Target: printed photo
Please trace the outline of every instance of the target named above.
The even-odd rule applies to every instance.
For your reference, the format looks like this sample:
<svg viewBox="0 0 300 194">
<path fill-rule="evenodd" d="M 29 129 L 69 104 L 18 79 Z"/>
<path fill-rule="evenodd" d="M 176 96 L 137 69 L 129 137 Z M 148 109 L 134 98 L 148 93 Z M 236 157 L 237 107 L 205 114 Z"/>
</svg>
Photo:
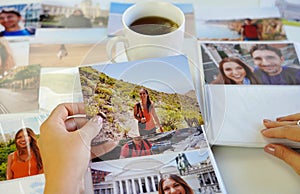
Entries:
<svg viewBox="0 0 300 194">
<path fill-rule="evenodd" d="M 39 21 L 41 10 L 41 4 L 39 3 L 29 3 L 25 4 L 16 4 L 10 5 L 0 6 L 0 36 L 8 37 L 23 36 L 31 36 L 35 35 L 36 31 L 36 30 L 39 26 Z"/>
<path fill-rule="evenodd" d="M 182 193 L 198 193 L 209 194 L 222 193 L 223 187 L 219 180 L 218 172 L 211 159 L 210 150 L 208 149 L 201 149 L 203 150 L 198 150 L 167 154 L 141 158 L 134 158 L 110 161 L 102 162 L 96 162 L 91 164 L 91 169 L 95 194 L 96 193 L 155 193 L 162 194 L 167 193 L 168 189 L 179 191 Z M 172 186 L 177 185 L 176 189 Z"/>
<path fill-rule="evenodd" d="M 256 18 L 246 17 L 248 18 L 239 19 L 221 20 L 223 19 L 216 20 L 212 20 L 198 21 L 198 25 L 199 29 L 198 38 L 200 40 L 225 41 L 262 41 L 287 40 L 283 25 L 281 18 Z"/>
<path fill-rule="evenodd" d="M 43 166 L 42 161 L 37 143 L 37 140 L 39 136 L 39 127 L 48 115 L 44 114 L 36 115 L 38 114 L 26 114 L 28 115 L 23 115 L 17 118 L 12 116 L 1 117 L 0 124 L 0 153 L 1 151 L 0 164 L 1 168 L 0 173 L 0 181 L 8 180 L 17 179 L 40 174 L 43 173 Z M 27 151 L 31 150 L 32 155 Z M 18 161 L 23 161 L 22 163 Z"/>
<path fill-rule="evenodd" d="M 97 142 L 95 139 L 92 144 L 92 160 L 93 162 L 135 157 L 155 155 L 158 154 L 164 154 L 180 152 L 202 149 L 207 148 L 207 143 L 203 132 L 200 126 L 198 127 L 193 127 L 181 129 L 165 132 L 142 136 L 121 139 L 115 146 L 112 150 L 102 155 L 101 156 L 102 152 L 97 151 L 108 145 L 112 145 L 112 142 Z"/>
<path fill-rule="evenodd" d="M 93 141 L 95 145 L 108 142 L 114 142 L 114 145 L 108 146 L 111 148 L 124 144 L 134 137 L 148 137 L 160 133 L 165 133 L 171 131 L 188 128 L 193 128 L 197 129 L 203 122 L 187 60 L 185 56 L 180 55 L 170 57 L 137 61 L 114 64 L 108 64 L 87 66 L 79 68 L 80 79 L 84 102 L 86 106 L 86 114 L 90 117 L 97 115 L 105 115 L 103 130 L 100 133 Z M 98 157 L 101 153 L 100 145 L 99 151 L 94 151 Z"/>
<path fill-rule="evenodd" d="M 60 2 L 53 0 L 48 1 L 42 1 L 42 13 L 40 19 L 41 28 L 102 28 L 107 26 L 108 15 L 108 11 L 101 9 L 101 0 L 86 1 L 82 0 L 78 1 L 68 1 Z"/>
<path fill-rule="evenodd" d="M 1 92 L 0 103 L 0 114 L 12 113 L 27 112 L 33 112 L 37 111 L 39 107 L 38 104 L 39 84 L 40 76 L 40 65 L 28 65 L 29 45 L 29 41 L 12 41 L 8 42 L 3 36 L 0 40 L 0 52 L 1 56 L 0 77 L 0 88 Z"/>
<path fill-rule="evenodd" d="M 27 66 L 23 66 L 16 68 L 12 71 L 0 79 L 1 101 L 1 107 L 0 114 L 14 113 L 25 112 L 34 112 L 38 111 L 39 106 L 38 105 L 39 84 L 40 76 L 40 66 L 36 65 L 31 65 Z"/>
<path fill-rule="evenodd" d="M 249 43 L 240 42 L 234 43 L 218 42 L 220 43 L 202 43 L 201 45 L 202 59 L 205 77 L 205 82 L 208 84 L 244 84 L 248 85 L 251 84 L 280 85 L 300 85 L 300 69 L 299 60 L 296 47 L 293 43 Z"/>
<path fill-rule="evenodd" d="M 39 32 L 31 42 L 29 50 L 29 64 L 37 64 L 41 66 L 41 71 L 39 101 L 40 110 L 50 112 L 59 104 L 65 102 L 82 102 L 82 94 L 78 72 L 78 68 L 74 68 L 88 64 L 98 64 L 102 62 L 108 61 L 105 49 L 106 39 L 101 40 L 101 38 L 106 36 L 106 31 L 100 28 L 86 29 L 46 29 L 44 28 L 39 30 Z M 81 35 L 85 33 L 85 37 Z"/>
</svg>

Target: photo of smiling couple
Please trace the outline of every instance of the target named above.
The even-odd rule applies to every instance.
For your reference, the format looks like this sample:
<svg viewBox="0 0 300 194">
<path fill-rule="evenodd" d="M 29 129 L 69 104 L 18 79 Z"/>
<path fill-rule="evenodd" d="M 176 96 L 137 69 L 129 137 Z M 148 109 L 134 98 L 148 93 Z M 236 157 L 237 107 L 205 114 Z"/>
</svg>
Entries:
<svg viewBox="0 0 300 194">
<path fill-rule="evenodd" d="M 235 44 L 225 43 L 218 43 L 216 44 L 203 44 L 202 48 L 208 56 L 204 62 L 204 67 L 206 82 L 212 84 L 247 84 L 245 85 L 254 84 L 277 85 L 300 85 L 300 67 L 295 45 L 291 43 L 278 43 L 266 44 L 258 43 L 260 44 L 248 43 Z"/>
</svg>

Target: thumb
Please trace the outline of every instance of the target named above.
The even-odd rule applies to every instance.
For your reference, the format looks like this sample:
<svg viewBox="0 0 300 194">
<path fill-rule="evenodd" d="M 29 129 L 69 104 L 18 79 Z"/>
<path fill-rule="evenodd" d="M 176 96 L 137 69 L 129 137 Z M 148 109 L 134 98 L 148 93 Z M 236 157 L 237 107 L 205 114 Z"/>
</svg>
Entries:
<svg viewBox="0 0 300 194">
<path fill-rule="evenodd" d="M 91 140 L 101 131 L 103 123 L 103 120 L 101 116 L 95 116 L 87 122 L 83 127 L 78 130 L 78 132 L 82 139 L 85 144 L 90 145 Z"/>
<path fill-rule="evenodd" d="M 266 152 L 270 154 L 275 156 L 275 157 L 279 158 L 284 161 L 292 167 L 296 172 L 296 173 L 300 175 L 300 154 L 293 150 L 283 145 L 277 144 L 268 144 L 264 149 Z"/>
</svg>

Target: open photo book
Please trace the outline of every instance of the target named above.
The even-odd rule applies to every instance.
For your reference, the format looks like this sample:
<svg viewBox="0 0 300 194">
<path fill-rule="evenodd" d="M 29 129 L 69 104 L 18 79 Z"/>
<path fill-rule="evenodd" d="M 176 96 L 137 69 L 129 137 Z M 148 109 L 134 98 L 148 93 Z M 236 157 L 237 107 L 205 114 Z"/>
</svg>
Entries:
<svg viewBox="0 0 300 194">
<path fill-rule="evenodd" d="M 265 119 L 276 121 L 276 118 L 292 114 L 298 113 L 300 109 L 300 100 L 299 102 L 300 89 L 299 44 L 290 42 L 204 42 L 199 43 L 203 68 L 202 85 L 202 95 L 204 103 L 204 118 L 205 128 L 209 142 L 213 145 L 243 146 L 250 147 L 262 147 L 269 143 L 282 143 L 294 147 L 299 147 L 300 143 L 279 139 L 270 139 L 262 137 L 261 130 L 265 128 L 262 121 Z"/>
<path fill-rule="evenodd" d="M 203 121 L 195 91 L 187 57 L 182 55 L 111 64 L 99 64 L 79 67 L 80 80 L 87 117 L 98 115 L 103 116 L 103 127 L 100 133 L 93 139 L 91 147 L 92 153 L 91 171 L 95 193 L 161 193 L 162 189 L 169 189 L 164 184 L 166 179 L 181 180 L 181 186 L 188 191 L 196 193 L 226 193 L 222 180 L 202 127 Z"/>
</svg>

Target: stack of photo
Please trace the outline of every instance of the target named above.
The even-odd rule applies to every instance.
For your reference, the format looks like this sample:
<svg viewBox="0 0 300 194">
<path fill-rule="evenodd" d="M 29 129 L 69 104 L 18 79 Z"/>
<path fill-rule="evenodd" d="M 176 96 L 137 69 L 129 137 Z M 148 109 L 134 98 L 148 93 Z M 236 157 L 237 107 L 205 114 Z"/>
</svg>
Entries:
<svg viewBox="0 0 300 194">
<path fill-rule="evenodd" d="M 83 103 L 86 120 L 100 115 L 103 119 L 102 129 L 90 143 L 91 156 L 86 180 L 90 180 L 91 184 L 85 185 L 85 194 L 159 194 L 168 193 L 165 184 L 173 181 L 179 184 L 187 194 L 224 194 L 233 190 L 226 188 L 230 181 L 229 174 L 224 175 L 218 166 L 224 167 L 221 161 L 215 158 L 212 146 L 218 146 L 223 148 L 234 147 L 249 149 L 263 148 L 267 143 L 282 143 L 293 148 L 300 148 L 300 143 L 279 139 L 269 139 L 262 136 L 260 130 L 265 127 L 261 121 L 266 117 L 274 120 L 281 115 L 287 115 L 299 112 L 300 78 L 299 47 L 300 38 L 294 34 L 299 32 L 300 14 L 294 8 L 300 8 L 300 4 L 279 0 L 275 0 L 273 8 L 262 6 L 268 2 L 259 0 L 259 7 L 224 8 L 220 5 L 207 9 L 198 2 L 192 1 L 162 1 L 166 6 L 170 6 L 170 13 L 161 13 L 161 7 L 147 8 L 160 16 L 152 20 L 159 20 L 164 14 L 176 18 L 170 25 L 174 25 L 170 31 L 151 34 L 153 29 L 146 29 L 147 33 L 134 31 L 128 21 L 140 14 L 133 11 L 138 1 L 80 0 L 14 0 L 8 1 L 0 0 L 0 190 L 10 194 L 23 193 L 44 194 L 45 180 L 43 163 L 38 142 L 40 137 L 40 127 L 49 117 L 54 109 L 61 103 Z M 298 38 L 299 42 L 293 40 Z"/>
</svg>

